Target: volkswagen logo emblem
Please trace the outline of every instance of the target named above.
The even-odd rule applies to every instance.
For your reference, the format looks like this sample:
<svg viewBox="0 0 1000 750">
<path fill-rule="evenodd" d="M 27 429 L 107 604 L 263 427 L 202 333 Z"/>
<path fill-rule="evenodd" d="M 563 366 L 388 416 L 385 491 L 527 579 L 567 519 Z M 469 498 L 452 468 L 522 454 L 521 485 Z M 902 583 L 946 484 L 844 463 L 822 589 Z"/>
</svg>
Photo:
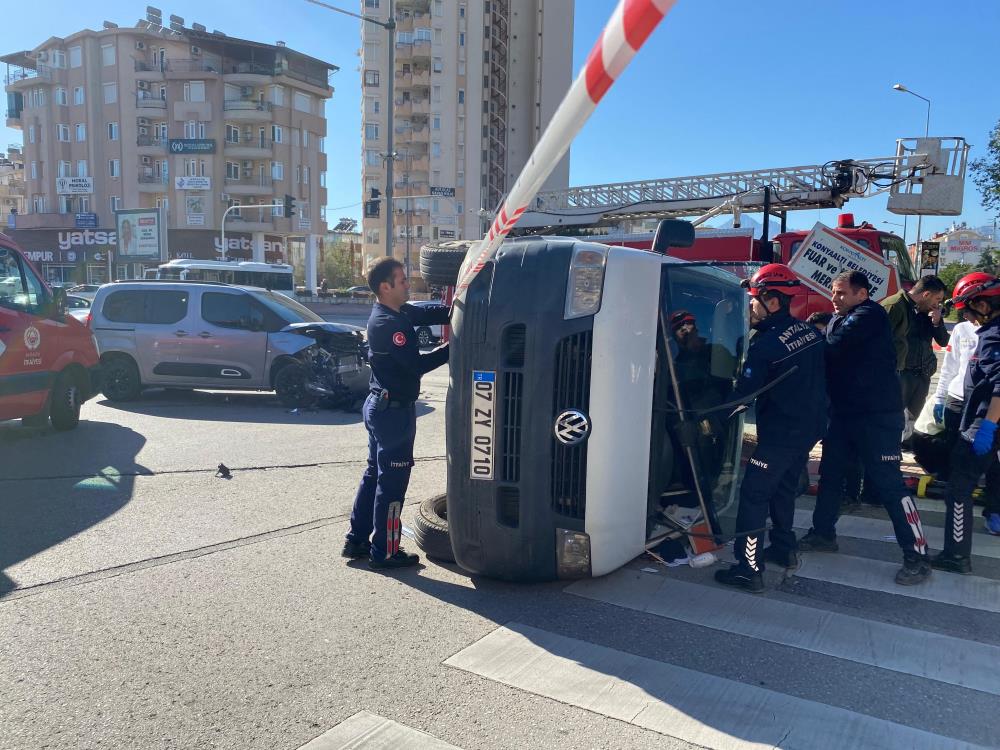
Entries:
<svg viewBox="0 0 1000 750">
<path fill-rule="evenodd" d="M 564 411 L 557 416 L 554 426 L 554 431 L 556 439 L 565 445 L 572 446 L 582 444 L 588 437 L 592 426 L 589 417 L 580 410 L 570 409 Z"/>
</svg>

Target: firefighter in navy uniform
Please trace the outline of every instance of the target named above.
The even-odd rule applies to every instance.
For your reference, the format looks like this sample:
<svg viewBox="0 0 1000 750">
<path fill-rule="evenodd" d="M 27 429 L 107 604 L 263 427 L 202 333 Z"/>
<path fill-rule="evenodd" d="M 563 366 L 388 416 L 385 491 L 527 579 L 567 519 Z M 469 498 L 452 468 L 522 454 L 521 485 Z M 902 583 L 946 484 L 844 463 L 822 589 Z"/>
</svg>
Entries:
<svg viewBox="0 0 1000 750">
<path fill-rule="evenodd" d="M 741 487 L 734 548 L 737 564 L 715 573 L 717 582 L 758 593 L 764 590 L 762 572 L 766 561 L 788 568 L 797 567 L 796 540 L 793 531 L 794 504 L 798 482 L 808 460 L 809 452 L 825 431 L 827 410 L 823 337 L 814 327 L 790 316 L 792 296 L 803 288 L 799 279 L 786 265 L 774 263 L 763 266 L 745 285 L 750 293 L 750 320 L 755 333 L 750 342 L 747 358 L 737 385 L 737 398 L 747 396 L 792 370 L 784 379 L 758 397 L 756 403 L 757 446 L 747 465 Z M 768 514 L 771 518 L 770 545 L 765 550 L 761 543 Z"/>
<path fill-rule="evenodd" d="M 896 354 L 889 318 L 884 308 L 869 298 L 870 282 L 862 272 L 843 272 L 833 280 L 831 298 L 835 313 L 827 328 L 827 383 L 830 402 L 830 422 L 823 446 L 819 490 L 813 515 L 813 526 L 799 541 L 799 551 L 834 552 L 838 550 L 835 528 L 840 509 L 845 474 L 858 456 L 863 466 L 866 485 L 870 486 L 874 497 L 883 503 L 893 525 L 896 539 L 903 552 L 903 566 L 895 576 L 896 583 L 902 585 L 918 584 L 928 578 L 931 572 L 925 539 L 915 502 L 904 486 L 900 465 L 900 443 L 904 422 L 901 388 L 896 369 Z"/>
<path fill-rule="evenodd" d="M 977 347 L 970 359 L 964 385 L 964 405 L 958 437 L 952 450 L 948 489 L 946 495 L 946 521 L 943 551 L 932 559 L 932 567 L 944 571 L 970 575 L 973 522 L 973 493 L 981 475 L 989 469 L 997 459 L 997 424 L 1000 419 L 1000 279 L 986 273 L 976 272 L 965 276 L 957 282 L 952 300 L 961 305 L 979 326 Z"/>
<path fill-rule="evenodd" d="M 448 344 L 426 354 L 419 352 L 414 325 L 448 324 L 449 307 L 442 305 L 420 307 L 408 305 L 409 285 L 402 264 L 393 258 L 383 258 L 374 264 L 368 275 L 368 285 L 377 297 L 367 327 L 367 343 L 371 368 L 370 392 L 363 407 L 364 422 L 369 434 L 368 464 L 356 495 L 342 556 L 349 558 L 368 557 L 371 568 L 399 568 L 415 565 L 419 560 L 417 555 L 407 553 L 400 548 L 401 512 L 413 462 L 413 448 L 415 436 L 415 402 L 419 394 L 420 376 L 448 362 Z"/>
</svg>

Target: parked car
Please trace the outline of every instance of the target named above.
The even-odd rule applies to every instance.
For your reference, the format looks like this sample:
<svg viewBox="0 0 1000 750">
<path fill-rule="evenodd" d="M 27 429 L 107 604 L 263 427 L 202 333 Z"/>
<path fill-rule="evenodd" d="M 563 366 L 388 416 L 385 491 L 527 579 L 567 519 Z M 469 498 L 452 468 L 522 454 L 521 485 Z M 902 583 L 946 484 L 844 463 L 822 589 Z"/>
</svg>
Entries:
<svg viewBox="0 0 1000 750">
<path fill-rule="evenodd" d="M 374 295 L 368 286 L 359 285 L 350 287 L 346 290 L 352 298 L 367 299 L 372 299 Z"/>
<path fill-rule="evenodd" d="M 338 407 L 357 403 L 367 395 L 370 370 L 360 354 L 365 335 L 359 327 L 327 322 L 286 295 L 257 288 L 217 283 L 142 280 L 117 282 L 100 287 L 91 310 L 91 322 L 105 370 L 104 394 L 112 401 L 132 401 L 148 386 L 258 390 L 276 390 L 284 404 L 302 407 L 321 400 Z"/>
<path fill-rule="evenodd" d="M 99 382 L 98 355 L 95 341 L 89 330 L 66 312 L 64 296 L 48 287 L 14 242 L 0 234 L 0 420 L 21 418 L 26 425 L 41 425 L 49 421 L 56 430 L 69 430 L 78 424 L 82 403 L 94 394 Z"/>
<path fill-rule="evenodd" d="M 66 288 L 66 294 L 88 299 L 92 301 L 96 293 L 100 287 L 100 285 L 88 284 L 81 284 Z"/>
<path fill-rule="evenodd" d="M 443 333 L 443 326 L 439 325 L 433 325 L 431 326 L 421 326 L 416 328 L 416 333 L 418 345 L 422 347 L 430 346 L 441 341 Z M 422 307 L 441 304 L 439 300 L 421 300 L 419 301 L 411 301 L 407 304 Z"/>
</svg>

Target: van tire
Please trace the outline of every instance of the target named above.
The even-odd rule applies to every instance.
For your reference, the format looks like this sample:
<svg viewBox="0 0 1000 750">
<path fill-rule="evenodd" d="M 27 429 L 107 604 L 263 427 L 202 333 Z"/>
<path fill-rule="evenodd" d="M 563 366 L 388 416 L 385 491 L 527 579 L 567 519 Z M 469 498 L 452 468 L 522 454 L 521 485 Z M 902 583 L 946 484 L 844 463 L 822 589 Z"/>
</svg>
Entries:
<svg viewBox="0 0 1000 750">
<path fill-rule="evenodd" d="M 83 397 L 78 378 L 72 371 L 63 371 L 57 377 L 50 396 L 50 417 L 53 428 L 58 431 L 64 431 L 72 429 L 78 426 Z"/>
<path fill-rule="evenodd" d="M 111 355 L 102 360 L 102 392 L 109 401 L 116 402 L 125 402 L 134 400 L 140 396 L 142 386 L 138 369 L 134 361 L 126 355 Z"/>
<path fill-rule="evenodd" d="M 447 518 L 446 494 L 441 494 L 425 499 L 418 507 L 414 522 L 414 538 L 417 545 L 425 554 L 429 558 L 444 562 L 454 563 L 455 559 L 451 544 Z"/>
<path fill-rule="evenodd" d="M 308 373 L 305 367 L 297 361 L 283 366 L 277 373 L 274 379 L 274 389 L 281 403 L 288 408 L 305 408 L 313 405 L 317 400 L 314 394 L 310 393 L 305 387 L 308 379 Z"/>
<path fill-rule="evenodd" d="M 420 270 L 422 278 L 430 285 L 437 286 L 451 286 L 457 283 L 459 272 L 467 253 L 466 248 L 438 247 L 429 245 L 421 248 L 420 253 Z"/>
</svg>

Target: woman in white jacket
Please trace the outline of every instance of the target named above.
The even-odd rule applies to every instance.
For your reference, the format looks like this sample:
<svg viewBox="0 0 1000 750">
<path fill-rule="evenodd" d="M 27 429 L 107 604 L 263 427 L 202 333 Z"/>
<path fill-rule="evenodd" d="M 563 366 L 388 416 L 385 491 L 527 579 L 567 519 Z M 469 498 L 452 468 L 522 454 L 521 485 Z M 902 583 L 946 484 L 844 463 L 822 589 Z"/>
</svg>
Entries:
<svg viewBox="0 0 1000 750">
<path fill-rule="evenodd" d="M 963 319 L 952 331 L 941 368 L 934 398 L 933 415 L 935 423 L 942 424 L 951 442 L 958 436 L 964 402 L 964 385 L 970 359 L 976 349 L 978 340 L 977 327 L 974 323 Z M 1000 490 L 1000 464 L 995 463 L 987 474 L 985 491 L 988 498 L 994 498 Z M 1000 513 L 986 513 L 986 532 L 995 535 L 1000 535 Z M 987 503 L 987 507 L 997 508 L 999 504 L 995 502 Z"/>
</svg>

